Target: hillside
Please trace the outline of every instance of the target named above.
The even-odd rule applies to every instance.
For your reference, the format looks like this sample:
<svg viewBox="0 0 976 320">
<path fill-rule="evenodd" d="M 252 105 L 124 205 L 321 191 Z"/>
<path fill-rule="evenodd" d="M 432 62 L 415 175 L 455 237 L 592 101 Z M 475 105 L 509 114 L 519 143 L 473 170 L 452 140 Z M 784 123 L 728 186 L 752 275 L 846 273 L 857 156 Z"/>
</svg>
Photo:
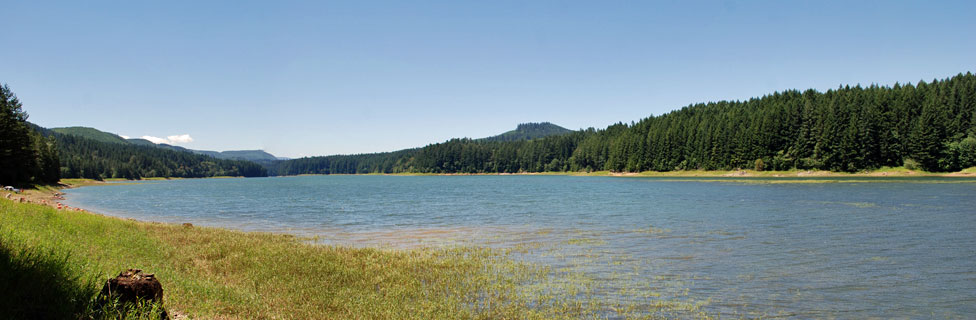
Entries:
<svg viewBox="0 0 976 320">
<path fill-rule="evenodd" d="M 96 141 L 110 143 L 127 144 L 131 143 L 120 136 L 110 133 L 104 132 L 94 128 L 77 126 L 75 127 L 70 127 L 52 128 L 49 130 L 62 134 L 72 135 L 89 139 Z"/>
<path fill-rule="evenodd" d="M 234 160 L 257 161 L 266 162 L 279 160 L 275 156 L 262 150 L 236 150 L 219 152 L 217 151 L 197 150 L 189 149 L 183 147 L 166 144 L 157 144 L 145 139 L 135 138 L 125 139 L 117 135 L 88 127 L 65 127 L 49 129 L 57 133 L 79 137 L 101 142 L 133 145 L 138 146 L 147 146 L 176 151 L 191 152 L 196 154 L 207 155 L 219 159 Z"/>
<path fill-rule="evenodd" d="M 148 140 L 139 138 L 129 138 L 131 139 L 126 139 L 130 144 L 146 146 L 155 146 L 156 144 Z"/>
<path fill-rule="evenodd" d="M 53 136 L 57 142 L 61 166 L 61 178 L 87 178 L 100 180 L 110 178 L 138 179 L 152 177 L 175 177 L 190 178 L 224 176 L 238 176 L 251 177 L 266 176 L 268 171 L 254 162 L 218 159 L 203 155 L 151 146 L 102 142 L 78 136 L 54 132 Z"/>
<path fill-rule="evenodd" d="M 116 178 L 137 179 L 153 177 L 187 177 L 240 176 L 250 177 L 267 175 L 267 170 L 255 163 L 248 161 L 217 159 L 209 156 L 192 153 L 187 148 L 165 145 L 158 145 L 143 139 L 124 139 L 116 135 L 92 128 L 80 127 L 46 129 L 27 122 L 34 131 L 54 139 L 60 161 L 60 178 L 82 178 L 99 179 Z"/>
<path fill-rule="evenodd" d="M 544 122 L 540 123 L 527 123 L 519 124 L 516 129 L 503 133 L 499 135 L 480 139 L 479 140 L 495 142 L 496 141 L 509 141 L 530 140 L 542 138 L 555 135 L 562 135 L 572 133 L 573 131 L 548 122 Z"/>
</svg>

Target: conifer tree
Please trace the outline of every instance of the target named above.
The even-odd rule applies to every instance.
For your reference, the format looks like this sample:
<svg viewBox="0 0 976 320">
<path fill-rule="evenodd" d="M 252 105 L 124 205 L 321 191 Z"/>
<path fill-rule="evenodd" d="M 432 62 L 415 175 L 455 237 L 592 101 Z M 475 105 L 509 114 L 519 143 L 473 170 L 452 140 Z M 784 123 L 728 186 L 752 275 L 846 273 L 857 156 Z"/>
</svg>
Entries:
<svg viewBox="0 0 976 320">
<path fill-rule="evenodd" d="M 0 88 L 0 184 L 24 186 L 30 183 L 37 167 L 37 159 L 32 142 L 31 130 L 26 123 L 28 116 L 22 109 L 21 103 L 5 83 Z"/>
</svg>

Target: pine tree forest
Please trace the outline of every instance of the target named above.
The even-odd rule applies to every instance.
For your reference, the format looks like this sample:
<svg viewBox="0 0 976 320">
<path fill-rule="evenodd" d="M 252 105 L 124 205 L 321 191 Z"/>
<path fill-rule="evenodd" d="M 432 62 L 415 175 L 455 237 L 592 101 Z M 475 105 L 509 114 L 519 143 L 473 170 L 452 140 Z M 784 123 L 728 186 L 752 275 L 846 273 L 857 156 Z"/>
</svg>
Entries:
<svg viewBox="0 0 976 320">
<path fill-rule="evenodd" d="M 619 123 L 600 130 L 591 128 L 567 134 L 526 141 L 495 141 L 455 139 L 421 148 L 385 153 L 304 158 L 280 162 L 271 170 L 278 175 L 309 174 L 394 173 L 492 173 L 591 171 L 637 172 L 648 171 L 756 169 L 765 170 L 815 169 L 842 172 L 854 172 L 879 168 L 904 166 L 909 169 L 937 172 L 956 171 L 976 165 L 976 76 L 968 73 L 941 80 L 889 86 L 844 86 L 824 92 L 789 90 L 743 101 L 728 101 L 694 104 L 662 115 L 649 117 L 634 123 Z"/>
</svg>

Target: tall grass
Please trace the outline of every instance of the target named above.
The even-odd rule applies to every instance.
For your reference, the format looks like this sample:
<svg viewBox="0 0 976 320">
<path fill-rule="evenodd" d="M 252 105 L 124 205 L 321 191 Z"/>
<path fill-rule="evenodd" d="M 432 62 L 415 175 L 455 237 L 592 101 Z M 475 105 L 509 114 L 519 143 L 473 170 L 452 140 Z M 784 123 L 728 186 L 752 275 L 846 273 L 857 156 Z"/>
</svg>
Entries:
<svg viewBox="0 0 976 320">
<path fill-rule="evenodd" d="M 0 319 L 158 319 L 162 309 L 162 304 L 145 302 L 121 304 L 112 297 L 99 297 L 101 286 L 108 277 L 107 273 L 101 272 L 92 260 L 83 258 L 86 253 L 75 241 L 80 233 L 88 229 L 65 222 L 54 209 L 45 206 L 18 204 L 3 200 L 0 204 L 0 293 Z"/>
<path fill-rule="evenodd" d="M 0 235 L 0 298 L 0 318 L 7 319 L 66 319 L 73 318 L 77 312 L 83 310 L 88 306 L 90 299 L 96 292 L 90 278 L 81 276 L 76 273 L 66 254 L 49 249 L 34 248 L 12 243 L 7 235 Z"/>
<path fill-rule="evenodd" d="M 165 307 L 202 318 L 218 317 L 234 319 L 307 318 L 547 318 L 573 315 L 572 310 L 550 308 L 541 310 L 536 303 L 518 296 L 519 285 L 538 275 L 533 268 L 507 260 L 504 253 L 484 248 L 432 248 L 402 251 L 311 245 L 289 235 L 236 232 L 222 229 L 139 222 L 2 200 L 0 204 L 0 284 L 4 292 L 14 292 L 0 299 L 1 318 L 124 318 L 125 311 L 104 311 L 92 302 L 103 281 L 125 269 L 138 268 L 156 274 L 163 284 Z"/>
<path fill-rule="evenodd" d="M 165 309 L 195 318 L 244 319 L 536 319 L 676 316 L 692 318 L 706 318 L 699 305 L 667 298 L 633 285 L 635 302 L 608 301 L 596 291 L 603 290 L 591 275 L 571 269 L 554 269 L 513 259 L 513 249 L 491 249 L 479 246 L 437 247 L 403 250 L 314 245 L 305 239 L 280 234 L 248 233 L 222 229 L 142 222 L 0 200 L 0 292 L 11 293 L 0 296 L 0 319 L 147 319 L 159 316 L 159 305 L 122 306 L 98 301 L 97 293 L 104 282 L 124 269 L 137 268 L 156 275 L 163 285 Z"/>
</svg>

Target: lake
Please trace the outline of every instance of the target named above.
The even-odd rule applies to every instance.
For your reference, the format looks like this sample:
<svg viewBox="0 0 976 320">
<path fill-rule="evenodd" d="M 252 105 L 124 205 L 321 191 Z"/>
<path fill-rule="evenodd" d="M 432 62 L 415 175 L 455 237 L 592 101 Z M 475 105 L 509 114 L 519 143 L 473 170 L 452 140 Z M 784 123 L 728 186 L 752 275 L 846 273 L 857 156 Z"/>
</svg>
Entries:
<svg viewBox="0 0 976 320">
<path fill-rule="evenodd" d="M 145 220 L 286 233 L 310 237 L 317 243 L 400 248 L 436 245 L 481 245 L 512 250 L 514 258 L 551 267 L 554 284 L 567 279 L 590 286 L 597 301 L 648 305 L 661 301 L 694 307 L 720 317 L 881 318 L 967 318 L 976 313 L 976 178 L 857 178 L 759 179 L 532 176 L 303 176 L 243 179 L 195 179 L 107 185 L 67 190 L 69 204 L 106 214 Z"/>
</svg>

